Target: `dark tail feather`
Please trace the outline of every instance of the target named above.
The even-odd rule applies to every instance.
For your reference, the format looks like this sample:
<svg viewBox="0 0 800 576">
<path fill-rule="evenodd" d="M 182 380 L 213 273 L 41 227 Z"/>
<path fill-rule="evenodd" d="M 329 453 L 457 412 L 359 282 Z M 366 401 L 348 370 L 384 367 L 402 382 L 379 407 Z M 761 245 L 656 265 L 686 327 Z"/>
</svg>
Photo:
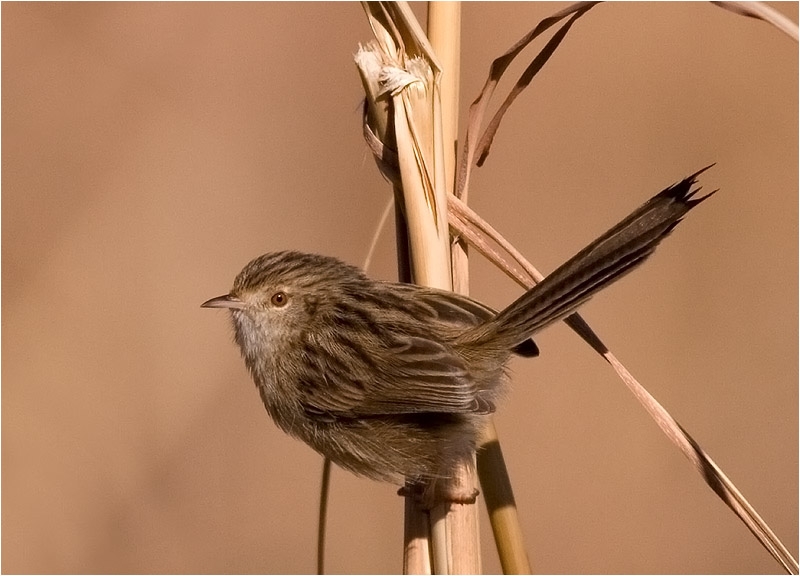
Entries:
<svg viewBox="0 0 800 576">
<path fill-rule="evenodd" d="M 698 175 L 710 168 L 713 164 L 700 170 L 656 195 L 611 229 L 589 245 L 502 311 L 496 317 L 466 332 L 460 339 L 466 345 L 495 343 L 499 347 L 511 349 L 541 329 L 569 314 L 593 295 L 634 269 L 648 258 L 659 244 L 692 208 L 716 192 L 695 198 L 701 187 L 692 190 Z"/>
</svg>

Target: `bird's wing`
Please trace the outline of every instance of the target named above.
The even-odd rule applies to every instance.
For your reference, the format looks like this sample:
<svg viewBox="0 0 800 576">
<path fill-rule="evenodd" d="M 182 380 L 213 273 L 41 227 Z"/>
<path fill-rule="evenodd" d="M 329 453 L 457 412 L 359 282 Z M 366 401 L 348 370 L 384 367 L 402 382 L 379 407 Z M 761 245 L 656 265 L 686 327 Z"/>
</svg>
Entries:
<svg viewBox="0 0 800 576">
<path fill-rule="evenodd" d="M 334 350 L 317 349 L 313 361 L 317 369 L 312 372 L 323 375 L 313 382 L 304 382 L 302 401 L 306 412 L 312 415 L 338 417 L 376 417 L 389 414 L 436 413 L 490 413 L 495 407 L 480 395 L 463 359 L 446 346 L 432 339 L 405 335 L 396 338 L 378 354 L 365 355 L 353 348 Z"/>
<path fill-rule="evenodd" d="M 407 315 L 383 315 L 380 320 L 364 318 L 353 310 L 340 310 L 338 322 L 325 324 L 337 326 L 335 334 L 322 334 L 313 330 L 308 330 L 303 363 L 313 365 L 314 370 L 308 370 L 309 381 L 301 383 L 301 401 L 308 414 L 337 417 L 366 417 L 390 414 L 437 413 L 489 413 L 495 409 L 469 372 L 466 361 L 450 344 L 457 334 L 493 316 L 492 310 L 469 298 L 442 291 L 397 284 L 387 286 L 386 298 L 404 298 Z"/>
</svg>

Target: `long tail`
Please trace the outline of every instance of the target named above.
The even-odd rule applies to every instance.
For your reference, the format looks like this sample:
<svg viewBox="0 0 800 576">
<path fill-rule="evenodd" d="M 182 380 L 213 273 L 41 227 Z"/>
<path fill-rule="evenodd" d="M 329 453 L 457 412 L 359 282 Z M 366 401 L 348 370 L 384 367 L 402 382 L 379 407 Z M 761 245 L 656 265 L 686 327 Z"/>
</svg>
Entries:
<svg viewBox="0 0 800 576">
<path fill-rule="evenodd" d="M 700 188 L 693 189 L 698 175 L 710 168 L 712 164 L 664 190 L 652 198 L 619 223 L 586 247 L 493 318 L 463 334 L 458 340 L 465 345 L 487 345 L 504 349 L 511 349 L 538 331 L 572 312 L 593 295 L 634 269 L 648 258 L 659 244 L 692 208 L 716 192 L 697 198 L 693 198 Z"/>
</svg>

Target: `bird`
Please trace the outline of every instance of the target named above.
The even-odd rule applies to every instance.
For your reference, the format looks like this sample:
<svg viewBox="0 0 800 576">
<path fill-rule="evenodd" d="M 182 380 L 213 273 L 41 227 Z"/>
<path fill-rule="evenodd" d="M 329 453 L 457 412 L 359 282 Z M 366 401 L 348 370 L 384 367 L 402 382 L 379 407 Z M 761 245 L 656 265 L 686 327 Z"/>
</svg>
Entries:
<svg viewBox="0 0 800 576">
<path fill-rule="evenodd" d="M 406 486 L 429 508 L 441 501 L 468 502 L 476 495 L 457 491 L 450 482 L 457 467 L 471 464 L 481 430 L 508 390 L 508 361 L 513 354 L 532 358 L 540 353 L 531 336 L 569 314 L 589 298 L 643 263 L 689 210 L 716 192 L 697 197 L 696 179 L 708 166 L 660 192 L 498 313 L 468 296 L 412 284 L 373 280 L 362 271 L 333 257 L 288 250 L 268 253 L 251 260 L 237 276 L 229 293 L 204 302 L 201 307 L 229 309 L 236 342 L 270 418 L 286 433 L 301 440 L 338 465 L 358 475 Z"/>
</svg>

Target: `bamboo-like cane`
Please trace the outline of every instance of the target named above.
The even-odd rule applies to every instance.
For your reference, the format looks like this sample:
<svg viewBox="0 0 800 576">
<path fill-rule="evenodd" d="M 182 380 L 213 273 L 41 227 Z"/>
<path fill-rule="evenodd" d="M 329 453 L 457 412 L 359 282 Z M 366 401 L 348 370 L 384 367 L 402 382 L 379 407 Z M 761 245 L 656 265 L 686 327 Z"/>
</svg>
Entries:
<svg viewBox="0 0 800 576">
<path fill-rule="evenodd" d="M 440 66 L 426 38 L 407 4 L 371 3 L 364 5 L 376 39 L 375 43 L 360 51 L 357 60 L 368 97 L 368 124 L 383 142 L 389 142 L 396 151 L 402 197 L 396 194 L 396 201 L 401 205 L 408 231 L 408 241 L 414 281 L 419 284 L 451 290 L 445 168 L 439 85 Z M 404 572 L 425 573 L 435 568 L 439 573 L 451 573 L 453 560 L 467 558 L 466 554 L 449 550 L 449 543 L 464 540 L 452 533 L 455 526 L 463 526 L 466 522 L 452 522 L 450 514 L 444 507 L 437 507 L 428 516 L 411 497 L 406 499 L 406 530 L 404 558 Z M 392 104 L 388 107 L 371 107 L 370 98 L 376 102 L 389 97 Z M 480 566 L 471 565 L 457 568 L 461 571 L 476 572 Z M 385 113 L 387 119 L 378 121 L 373 117 L 380 112 Z M 434 539 L 431 546 L 425 541 L 429 533 Z M 394 129 L 393 139 L 387 134 L 389 125 Z M 432 530 L 428 532 L 425 527 L 429 520 Z M 477 534 L 472 540 L 477 543 Z"/>
<path fill-rule="evenodd" d="M 428 37 L 442 68 L 441 88 L 443 152 L 446 192 L 448 196 L 454 193 L 457 151 L 460 57 L 461 2 L 437 2 L 429 2 L 428 19 Z M 442 505 L 447 510 L 434 510 L 441 519 L 432 523 L 435 544 L 440 541 L 439 532 L 444 529 L 446 537 L 444 549 L 449 552 L 447 559 L 447 573 L 478 573 L 481 569 L 480 547 L 478 523 L 478 508 L 476 504 L 459 504 L 451 503 Z M 453 290 L 468 295 L 468 264 L 467 253 L 463 244 L 451 250 L 453 282 Z M 466 491 L 472 490 L 477 484 L 474 465 L 461 467 L 455 480 Z M 443 560 L 437 555 L 437 571 Z"/>
</svg>

